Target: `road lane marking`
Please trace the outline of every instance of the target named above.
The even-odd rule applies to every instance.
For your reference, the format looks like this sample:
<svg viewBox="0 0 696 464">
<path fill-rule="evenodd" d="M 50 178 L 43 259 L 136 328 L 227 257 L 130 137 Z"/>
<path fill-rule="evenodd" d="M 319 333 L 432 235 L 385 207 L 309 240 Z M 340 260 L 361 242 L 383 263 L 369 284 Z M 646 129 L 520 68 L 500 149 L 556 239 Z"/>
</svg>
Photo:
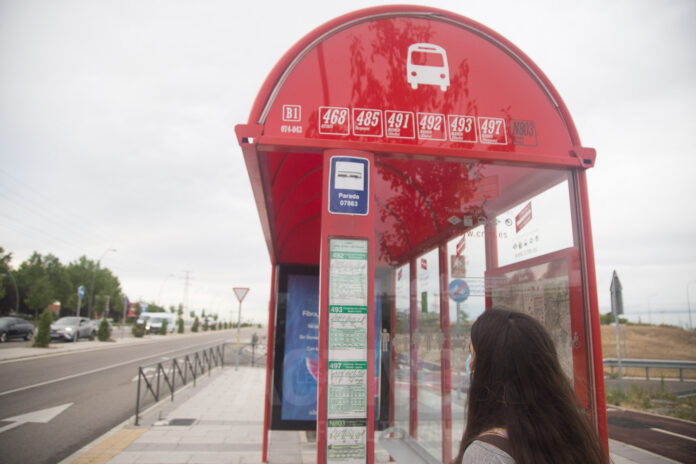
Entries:
<svg viewBox="0 0 696 464">
<path fill-rule="evenodd" d="M 0 428 L 0 433 L 7 431 L 28 422 L 37 423 L 47 423 L 73 404 L 72 402 L 58 406 L 44 409 L 27 413 L 20 415 L 2 419 L 0 421 L 5 422 L 11 422 L 11 423 Z"/>
<path fill-rule="evenodd" d="M 679 434 L 665 430 L 657 428 L 652 428 L 649 430 L 651 430 L 667 434 L 684 439 L 690 440 L 696 442 L 696 438 L 694 438 Z"/>
<path fill-rule="evenodd" d="M 161 354 L 149 355 L 144 357 L 133 359 L 123 362 L 106 366 L 99 368 L 54 379 L 27 386 L 22 387 L 2 392 L 0 392 L 0 397 L 19 392 L 67 380 L 108 370 L 148 359 L 151 359 L 162 355 Z M 198 345 L 194 345 L 184 348 L 179 348 L 175 350 L 167 351 L 170 353 L 184 350 L 193 347 L 207 345 L 205 344 L 200 344 Z"/>
</svg>

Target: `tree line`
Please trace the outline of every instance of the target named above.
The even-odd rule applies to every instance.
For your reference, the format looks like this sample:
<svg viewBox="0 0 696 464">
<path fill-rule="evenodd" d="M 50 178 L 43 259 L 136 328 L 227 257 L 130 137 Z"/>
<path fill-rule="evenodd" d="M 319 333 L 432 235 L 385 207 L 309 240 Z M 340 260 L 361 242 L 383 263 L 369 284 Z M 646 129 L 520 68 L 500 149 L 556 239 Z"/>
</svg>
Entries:
<svg viewBox="0 0 696 464">
<path fill-rule="evenodd" d="M 125 298 L 119 280 L 108 268 L 98 267 L 96 262 L 84 256 L 65 265 L 54 255 L 35 252 L 14 270 L 12 266 L 12 254 L 0 247 L 0 273 L 2 277 L 0 288 L 0 315 L 14 314 L 17 308 L 20 315 L 32 316 L 36 321 L 40 312 L 49 305 L 55 302 L 60 302 L 60 316 L 76 315 L 78 302 L 77 290 L 79 286 L 85 286 L 85 294 L 81 301 L 80 316 L 89 316 L 90 297 L 92 302 L 91 316 L 103 316 L 105 309 L 109 316 L 114 315 L 120 319 Z M 94 277 L 93 294 L 89 294 Z"/>
</svg>

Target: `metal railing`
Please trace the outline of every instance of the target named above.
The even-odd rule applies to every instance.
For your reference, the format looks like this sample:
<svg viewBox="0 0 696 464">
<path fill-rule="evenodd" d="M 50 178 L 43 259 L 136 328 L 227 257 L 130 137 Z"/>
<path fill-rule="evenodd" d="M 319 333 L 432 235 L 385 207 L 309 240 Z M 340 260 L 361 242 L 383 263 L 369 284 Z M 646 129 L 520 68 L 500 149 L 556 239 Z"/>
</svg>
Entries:
<svg viewBox="0 0 696 464">
<path fill-rule="evenodd" d="M 680 381 L 684 382 L 684 369 L 696 369 L 696 361 L 663 360 L 641 359 L 625 359 L 621 358 L 621 365 L 622 369 L 629 368 L 644 368 L 646 373 L 646 380 L 650 380 L 650 368 L 667 369 L 678 369 Z M 618 368 L 619 363 L 617 358 L 605 358 L 603 361 L 604 366 L 611 368 L 611 375 L 614 376 L 614 368 Z"/>
<path fill-rule="evenodd" d="M 209 376 L 213 368 L 223 366 L 224 359 L 225 343 L 179 357 L 139 366 L 135 416 L 135 425 L 139 425 L 139 416 L 141 405 L 141 388 L 144 384 L 143 401 L 147 399 L 148 392 L 150 393 L 155 402 L 159 402 L 162 386 L 166 387 L 165 394 L 170 394 L 173 402 L 176 389 L 187 384 L 190 379 L 195 387 L 197 378 L 207 372 Z M 180 382 L 177 386 L 177 376 Z"/>
<path fill-rule="evenodd" d="M 228 364 L 234 365 L 235 359 L 240 360 L 243 365 L 258 366 L 264 366 L 264 359 L 266 355 L 266 345 L 255 338 L 252 343 L 244 343 L 239 345 L 240 358 L 236 356 L 235 350 L 237 345 L 231 342 L 215 345 L 208 348 L 184 355 L 144 365 L 138 367 L 137 393 L 135 415 L 135 425 L 139 425 L 141 407 L 149 398 L 156 403 L 167 395 L 171 395 L 171 401 L 174 400 L 175 391 L 192 381 L 195 388 L 197 378 L 206 373 L 210 376 L 214 368 L 224 366 L 226 359 Z"/>
</svg>

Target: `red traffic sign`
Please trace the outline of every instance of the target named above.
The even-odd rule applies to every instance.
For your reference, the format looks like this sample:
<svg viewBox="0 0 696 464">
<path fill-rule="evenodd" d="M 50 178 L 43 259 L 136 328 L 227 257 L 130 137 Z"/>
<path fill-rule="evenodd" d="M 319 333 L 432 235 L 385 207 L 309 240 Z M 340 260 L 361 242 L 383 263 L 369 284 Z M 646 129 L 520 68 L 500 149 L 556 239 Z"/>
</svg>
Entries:
<svg viewBox="0 0 696 464">
<path fill-rule="evenodd" d="M 245 297 L 249 290 L 249 288 L 237 287 L 233 289 L 238 300 L 241 304 L 242 301 Z"/>
<path fill-rule="evenodd" d="M 456 256 L 460 256 L 463 251 L 464 251 L 466 242 L 465 243 L 466 235 L 465 233 L 456 245 Z"/>
</svg>

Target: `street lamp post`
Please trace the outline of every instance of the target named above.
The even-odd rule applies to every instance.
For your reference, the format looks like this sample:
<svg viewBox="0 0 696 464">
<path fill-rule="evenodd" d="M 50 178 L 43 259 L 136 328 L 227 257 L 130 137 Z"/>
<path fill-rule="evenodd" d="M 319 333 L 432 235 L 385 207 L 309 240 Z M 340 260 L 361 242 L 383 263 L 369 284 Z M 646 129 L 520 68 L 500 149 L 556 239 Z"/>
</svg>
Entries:
<svg viewBox="0 0 696 464">
<path fill-rule="evenodd" d="M 15 288 L 16 296 L 16 313 L 19 314 L 19 296 L 18 287 L 16 282 L 9 269 L 7 273 L 4 273 L 0 274 L 4 277 L 5 276 L 9 276 L 13 282 Z"/>
<path fill-rule="evenodd" d="M 689 318 L 689 324 L 690 330 L 693 330 L 692 320 L 690 302 L 689 290 L 689 286 L 694 283 L 696 283 L 696 279 L 688 282 L 686 287 L 687 293 L 687 303 Z"/>
<path fill-rule="evenodd" d="M 92 318 L 92 314 L 93 294 L 96 271 L 99 266 L 101 261 L 107 253 L 111 251 L 116 252 L 117 250 L 113 248 L 107 248 L 97 262 L 96 266 L 94 266 L 91 280 L 90 291 L 89 302 L 88 315 L 89 320 Z"/>
</svg>

